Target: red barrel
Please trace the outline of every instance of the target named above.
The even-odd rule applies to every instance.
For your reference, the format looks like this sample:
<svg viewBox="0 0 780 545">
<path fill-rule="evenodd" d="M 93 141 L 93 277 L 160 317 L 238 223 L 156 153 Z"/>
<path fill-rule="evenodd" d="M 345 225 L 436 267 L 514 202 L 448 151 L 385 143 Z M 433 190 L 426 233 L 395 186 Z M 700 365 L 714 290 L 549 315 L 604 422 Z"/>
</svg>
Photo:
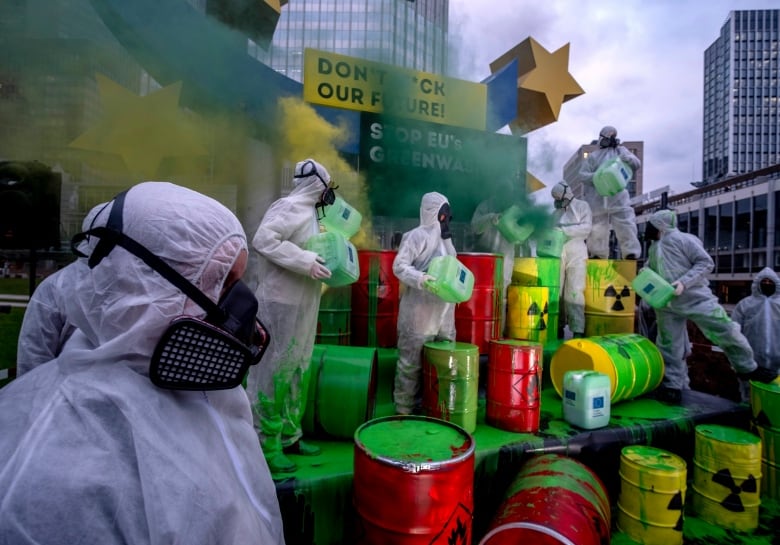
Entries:
<svg viewBox="0 0 780 545">
<path fill-rule="evenodd" d="M 488 373 L 486 389 L 486 420 L 488 424 L 507 431 L 536 433 L 539 428 L 540 406 L 540 393 L 542 381 L 542 371 L 543 351 L 541 343 L 506 339 L 508 340 L 491 340 L 488 361 Z"/>
<path fill-rule="evenodd" d="M 393 262 L 397 254 L 397 250 L 358 250 L 360 277 L 352 286 L 352 302 L 351 337 L 352 345 L 391 348 L 397 345 L 397 319 L 399 304 L 399 282 L 392 270 Z"/>
<path fill-rule="evenodd" d="M 478 545 L 513 545 L 520 543 L 539 545 L 604 545 L 610 543 L 610 529 L 611 519 L 609 499 L 603 483 L 588 467 L 570 457 L 554 454 L 545 454 L 531 459 L 525 463 L 508 489 L 506 496 L 491 524 L 490 529 Z"/>
<path fill-rule="evenodd" d="M 354 505 L 358 518 L 354 543 L 370 545 L 448 545 L 454 543 L 471 544 L 473 501 L 474 459 L 475 444 L 472 437 L 457 425 L 441 420 L 419 416 L 391 416 L 372 420 L 362 425 L 355 433 L 353 492 Z"/>
<path fill-rule="evenodd" d="M 471 298 L 467 301 L 457 305 L 455 311 L 455 322 L 457 334 L 456 340 L 477 345 L 481 354 L 488 354 L 490 340 L 501 337 L 502 327 L 501 323 L 503 299 L 503 256 L 499 254 L 483 253 L 459 253 L 457 257 L 474 275 L 474 285 Z"/>
</svg>

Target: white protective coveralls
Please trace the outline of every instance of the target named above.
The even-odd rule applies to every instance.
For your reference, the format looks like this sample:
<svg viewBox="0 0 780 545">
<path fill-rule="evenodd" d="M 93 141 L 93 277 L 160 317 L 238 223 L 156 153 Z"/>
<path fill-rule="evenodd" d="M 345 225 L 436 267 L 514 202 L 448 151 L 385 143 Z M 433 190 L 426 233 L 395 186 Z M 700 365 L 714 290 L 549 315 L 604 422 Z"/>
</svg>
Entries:
<svg viewBox="0 0 780 545">
<path fill-rule="evenodd" d="M 502 272 L 503 286 L 503 300 L 501 322 L 505 328 L 506 319 L 507 292 L 512 279 L 516 249 L 516 245 L 504 238 L 496 226 L 501 216 L 501 212 L 508 208 L 506 203 L 501 203 L 500 198 L 493 196 L 479 203 L 472 216 L 471 225 L 472 229 L 477 238 L 475 244 L 477 251 L 503 255 L 503 268 Z"/>
<path fill-rule="evenodd" d="M 560 274 L 561 298 L 564 304 L 564 309 L 569 328 L 573 334 L 584 334 L 585 328 L 585 294 L 586 270 L 588 253 L 585 241 L 591 232 L 592 220 L 591 209 L 587 202 L 574 198 L 571 188 L 566 183 L 557 183 L 550 192 L 555 200 L 562 203 L 562 208 L 556 208 L 554 215 L 556 227 L 561 229 L 567 238 L 561 253 Z"/>
<path fill-rule="evenodd" d="M 270 343 L 260 364 L 250 369 L 246 389 L 253 406 L 256 428 L 273 472 L 277 470 L 274 459 L 281 456 L 283 448 L 291 446 L 303 436 L 301 421 L 306 405 L 306 390 L 303 377 L 309 366 L 315 339 L 322 285 L 321 281 L 310 277 L 311 270 L 318 262 L 318 254 L 303 248 L 309 238 L 320 233 L 315 206 L 320 199 L 324 189 L 323 182 L 316 174 L 308 176 L 294 178 L 294 187 L 290 194 L 272 203 L 266 212 L 252 240 L 252 247 L 259 253 L 256 295 L 259 305 L 258 318 L 269 331 Z M 310 160 L 316 167 L 316 171 L 325 181 L 330 182 L 330 176 L 323 165 Z M 295 174 L 299 176 L 306 161 L 297 163 Z"/>
<path fill-rule="evenodd" d="M 641 256 L 641 245 L 638 239 L 634 209 L 630 204 L 629 192 L 625 189 L 612 196 L 601 196 L 593 184 L 593 175 L 603 163 L 618 157 L 635 171 L 642 165 L 639 159 L 624 146 L 620 145 L 616 139 L 617 131 L 612 127 L 607 126 L 603 128 L 600 134 L 600 148 L 591 152 L 584 162 L 577 180 L 583 184 L 583 199 L 590 205 L 592 213 L 592 230 L 587 242 L 589 254 L 592 258 L 605 259 L 609 258 L 609 248 L 610 228 L 614 229 L 623 260 L 633 255 L 635 259 Z M 609 142 L 610 138 L 616 143 L 613 147 Z"/>
<path fill-rule="evenodd" d="M 397 324 L 399 357 L 396 368 L 394 395 L 395 408 L 398 414 L 412 414 L 415 404 L 415 399 L 421 386 L 422 352 L 424 343 L 433 340 L 455 340 L 454 304 L 446 302 L 423 287 L 431 259 L 437 256 L 458 255 L 450 238 L 443 239 L 437 215 L 443 204 L 449 204 L 445 196 L 435 191 L 422 195 L 420 211 L 420 225 L 404 234 L 393 263 L 393 272 L 403 285 L 403 291 L 400 298 Z"/>
<path fill-rule="evenodd" d="M 685 359 L 688 346 L 686 320 L 692 321 L 709 340 L 723 350 L 737 374 L 749 373 L 757 368 L 750 345 L 740 331 L 740 326 L 731 320 L 710 289 L 707 275 L 713 270 L 714 262 L 697 237 L 691 234 L 680 232 L 676 227 L 676 214 L 670 210 L 661 210 L 654 213 L 648 221 L 660 231 L 660 239 L 653 242 L 650 247 L 647 266 L 670 283 L 681 283 L 682 292 L 671 300 L 665 308 L 656 309 L 657 333 L 656 343 L 663 357 L 665 365 L 664 387 L 679 390 L 686 389 L 688 382 L 688 371 Z"/>
<path fill-rule="evenodd" d="M 60 270 L 48 276 L 38 285 L 30 299 L 24 314 L 17 345 L 17 378 L 37 365 L 47 362 L 58 356 L 64 344 L 75 330 L 65 314 L 65 299 L 71 296 L 70 292 L 73 288 L 73 280 L 71 276 L 85 275 L 86 259 L 79 258 Z M 82 222 L 82 232 L 90 229 L 97 215 L 109 203 L 101 203 L 91 209 Z"/>
<path fill-rule="evenodd" d="M 172 284 L 132 254 L 117 246 L 94 268 L 73 277 L 65 309 L 76 329 L 56 359 L 29 371 L 0 390 L 0 542 L 11 544 L 72 543 L 89 544 L 189 544 L 284 543 L 282 522 L 274 485 L 252 426 L 250 407 L 242 387 L 216 391 L 175 391 L 156 387 L 148 377 L 153 350 L 172 319 L 184 314 L 205 317 L 205 313 Z M 166 182 L 146 182 L 133 187 L 126 195 L 122 230 L 178 271 L 216 303 L 236 259 L 246 250 L 246 239 L 240 223 L 228 209 L 209 197 Z"/>
<path fill-rule="evenodd" d="M 738 302 L 731 315 L 732 320 L 741 326 L 741 331 L 752 347 L 755 359 L 758 365 L 776 371 L 780 371 L 780 335 L 778 329 L 780 322 L 780 278 L 770 267 L 765 267 L 754 278 L 751 285 L 751 295 L 744 298 Z M 774 292 L 769 295 L 764 294 L 761 289 L 762 280 L 768 280 L 775 284 Z M 743 399 L 749 398 L 749 381 L 741 379 L 740 383 Z"/>
</svg>

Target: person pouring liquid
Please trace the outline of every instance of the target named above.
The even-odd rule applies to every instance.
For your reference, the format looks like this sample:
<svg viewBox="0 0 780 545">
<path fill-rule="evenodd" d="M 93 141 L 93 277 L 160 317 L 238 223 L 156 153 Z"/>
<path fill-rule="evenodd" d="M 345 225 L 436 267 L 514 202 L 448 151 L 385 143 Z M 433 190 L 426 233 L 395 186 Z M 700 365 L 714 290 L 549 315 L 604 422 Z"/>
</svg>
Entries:
<svg viewBox="0 0 780 545">
<path fill-rule="evenodd" d="M 664 359 L 665 371 L 662 385 L 655 394 L 660 400 L 679 404 L 688 381 L 688 371 L 685 359 L 687 348 L 687 320 L 692 321 L 711 342 L 722 349 L 740 379 L 769 383 L 777 377 L 777 372 L 760 366 L 756 362 L 749 342 L 741 332 L 738 324 L 731 320 L 710 289 L 707 275 L 714 269 L 714 262 L 696 236 L 677 230 L 677 216 L 672 210 L 662 209 L 652 214 L 646 226 L 646 239 L 651 241 L 647 266 L 658 274 L 674 287 L 674 297 L 665 307 L 656 309 L 657 333 L 656 343 Z"/>
<path fill-rule="evenodd" d="M 591 209 L 587 202 L 575 198 L 571 189 L 567 183 L 563 181 L 556 184 L 551 191 L 555 206 L 554 216 L 556 228 L 561 229 L 567 238 L 561 253 L 560 272 L 561 299 L 563 303 L 567 323 L 574 337 L 583 337 L 585 329 L 585 289 L 587 254 L 586 240 L 591 232 L 592 222 Z"/>
<path fill-rule="evenodd" d="M 433 278 L 425 273 L 433 257 L 457 254 L 451 239 L 449 224 L 451 217 L 449 202 L 445 196 L 435 191 L 423 195 L 420 208 L 420 225 L 404 234 L 393 264 L 393 272 L 404 287 L 400 300 L 397 324 L 399 358 L 397 362 L 393 396 L 397 414 L 408 415 L 413 413 L 422 378 L 422 351 L 425 343 L 434 340 L 447 340 L 454 341 L 456 336 L 454 315 L 455 305 L 444 301 L 423 287 Z"/>
<path fill-rule="evenodd" d="M 580 171 L 578 178 L 583 184 L 583 198 L 592 210 L 592 230 L 587 240 L 587 245 L 590 259 L 609 259 L 609 249 L 610 230 L 614 229 L 622 259 L 638 259 L 641 254 L 641 245 L 638 239 L 634 208 L 631 206 L 629 192 L 625 188 L 610 196 L 603 196 L 599 194 L 593 182 L 593 176 L 602 165 L 618 157 L 635 172 L 641 165 L 640 160 L 624 146 L 620 144 L 615 127 L 606 125 L 600 131 L 598 141 L 599 148 L 588 155 Z"/>
<path fill-rule="evenodd" d="M 298 467 L 287 455 L 292 454 L 311 456 L 320 454 L 320 448 L 302 440 L 303 433 L 301 424 L 306 402 L 304 376 L 309 366 L 315 340 L 322 285 L 321 281 L 330 277 L 331 273 L 317 253 L 304 249 L 307 240 L 319 233 L 317 209 L 333 203 L 336 197 L 330 175 L 323 165 L 311 158 L 296 163 L 293 180 L 294 187 L 290 194 L 272 203 L 266 212 L 252 240 L 252 246 L 259 254 L 258 274 L 259 282 L 255 294 L 259 303 L 258 318 L 269 329 L 271 340 L 263 365 L 252 369 L 247 379 L 246 389 L 253 406 L 256 428 L 271 471 L 275 474 L 294 472 Z"/>
</svg>

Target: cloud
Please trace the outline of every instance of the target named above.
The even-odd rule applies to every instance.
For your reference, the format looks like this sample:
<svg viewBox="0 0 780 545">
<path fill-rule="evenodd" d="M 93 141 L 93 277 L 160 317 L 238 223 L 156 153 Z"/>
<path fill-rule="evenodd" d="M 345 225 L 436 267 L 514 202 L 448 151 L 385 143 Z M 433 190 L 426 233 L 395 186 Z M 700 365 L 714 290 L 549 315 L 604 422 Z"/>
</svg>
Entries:
<svg viewBox="0 0 780 545">
<path fill-rule="evenodd" d="M 703 68 L 704 51 L 717 39 L 731 9 L 776 9 L 776 1 L 753 0 L 748 7 L 738 0 L 712 0 L 705 2 L 690 0 L 605 0 L 577 3 L 566 0 L 548 0 L 541 2 L 506 0 L 475 2 L 468 0 L 450 0 L 450 43 L 452 76 L 479 82 L 490 74 L 489 63 L 530 35 L 551 52 L 570 42 L 569 71 L 585 91 L 583 95 L 563 104 L 558 122 L 528 133 L 529 168 L 545 182 L 560 179 L 564 164 L 580 145 L 590 143 L 604 124 L 616 125 L 622 140 L 644 140 L 644 182 L 646 192 L 669 184 L 676 193 L 691 190 L 690 182 L 701 179 Z"/>
</svg>

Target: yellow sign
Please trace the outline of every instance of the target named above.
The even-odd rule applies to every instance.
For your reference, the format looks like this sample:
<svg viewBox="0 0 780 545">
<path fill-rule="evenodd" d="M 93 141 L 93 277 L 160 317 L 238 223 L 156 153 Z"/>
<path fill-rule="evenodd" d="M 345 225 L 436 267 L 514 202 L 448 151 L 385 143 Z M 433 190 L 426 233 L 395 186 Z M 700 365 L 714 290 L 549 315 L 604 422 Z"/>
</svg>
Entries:
<svg viewBox="0 0 780 545">
<path fill-rule="evenodd" d="M 486 120 L 487 89 L 486 85 L 424 72 L 420 72 L 357 58 L 306 48 L 304 55 L 304 77 L 303 94 L 304 100 L 310 103 L 345 109 L 385 114 L 454 126 L 485 130 Z"/>
</svg>

